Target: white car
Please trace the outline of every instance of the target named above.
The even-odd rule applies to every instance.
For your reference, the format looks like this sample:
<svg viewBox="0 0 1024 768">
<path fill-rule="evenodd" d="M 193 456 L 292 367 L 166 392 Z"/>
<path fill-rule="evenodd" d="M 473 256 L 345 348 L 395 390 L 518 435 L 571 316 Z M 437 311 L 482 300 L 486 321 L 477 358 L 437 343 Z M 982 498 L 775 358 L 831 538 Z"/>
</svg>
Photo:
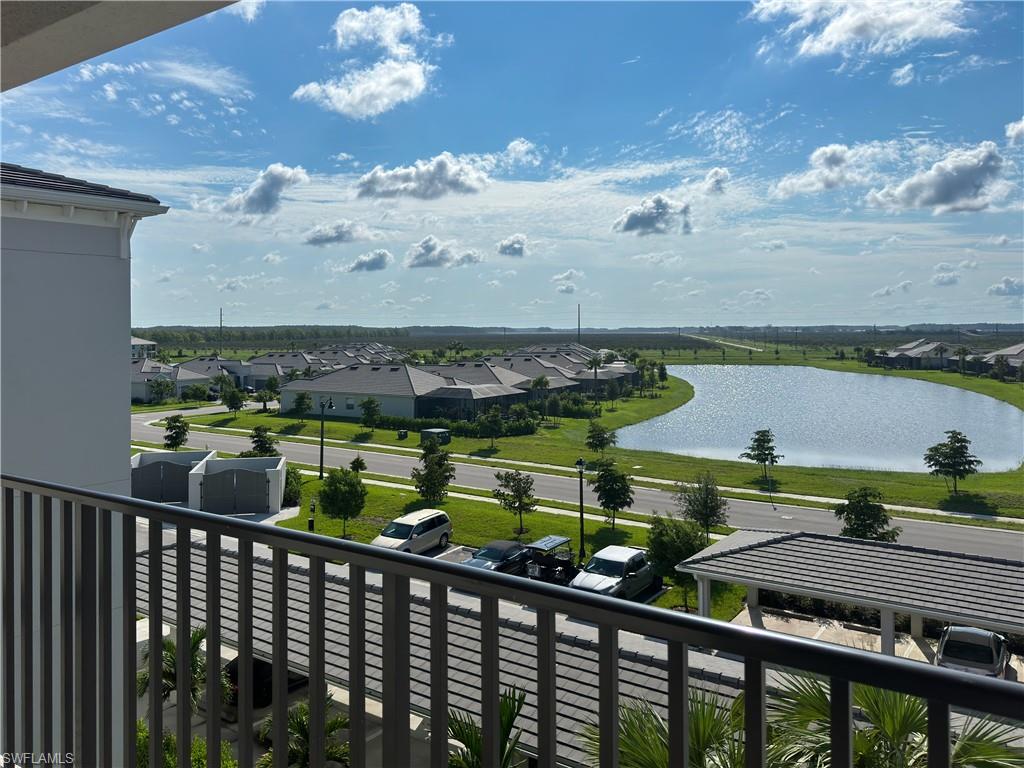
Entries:
<svg viewBox="0 0 1024 768">
<path fill-rule="evenodd" d="M 645 551 L 629 547 L 612 545 L 604 548 L 594 555 L 570 583 L 570 587 L 605 595 L 628 598 L 633 598 L 647 590 L 658 581 L 656 575 L 648 562 Z"/>
<path fill-rule="evenodd" d="M 1009 667 L 1009 659 L 1010 655 L 1006 638 L 993 632 L 970 627 L 956 626 L 947 626 L 940 637 L 935 661 L 936 665 L 989 677 L 1005 678 Z"/>
<path fill-rule="evenodd" d="M 452 532 L 452 525 L 447 514 L 441 510 L 431 509 L 424 509 L 405 515 L 394 520 L 385 527 L 381 534 L 370 543 L 374 545 L 410 553 L 421 553 L 438 547 L 447 548 Z"/>
</svg>

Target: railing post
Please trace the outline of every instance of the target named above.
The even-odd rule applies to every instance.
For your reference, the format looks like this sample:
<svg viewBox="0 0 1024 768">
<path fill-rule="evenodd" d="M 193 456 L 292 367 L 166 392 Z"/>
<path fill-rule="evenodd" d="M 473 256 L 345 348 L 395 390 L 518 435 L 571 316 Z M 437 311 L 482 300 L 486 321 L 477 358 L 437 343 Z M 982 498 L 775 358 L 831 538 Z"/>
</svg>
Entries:
<svg viewBox="0 0 1024 768">
<path fill-rule="evenodd" d="M 236 700 L 238 729 L 238 761 L 240 766 L 253 765 L 253 672 L 252 635 L 253 613 L 253 544 L 251 539 L 239 538 L 238 543 L 239 552 L 237 577 L 239 594 L 237 633 L 238 659 L 238 687 Z"/>
<path fill-rule="evenodd" d="M 137 765 L 137 690 L 136 677 L 137 673 L 136 596 L 137 581 L 136 558 L 136 517 L 125 514 L 121 516 L 122 538 L 122 600 L 123 620 L 121 625 L 123 650 L 122 661 L 122 676 L 123 736 L 122 751 L 125 764 L 130 766 Z"/>
<path fill-rule="evenodd" d="M 619 760 L 619 721 L 618 700 L 619 678 L 618 629 L 609 625 L 601 625 L 599 629 L 599 714 L 598 712 L 600 735 L 599 760 L 600 768 L 617 768 Z"/>
<path fill-rule="evenodd" d="M 388 766 L 406 766 L 410 764 L 409 637 L 409 578 L 387 571 L 383 575 L 382 667 L 383 693 L 383 765 Z"/>
<path fill-rule="evenodd" d="M 60 537 L 60 623 L 59 656 L 60 724 L 59 748 L 65 752 L 74 752 L 75 703 L 74 628 L 73 598 L 75 585 L 74 536 L 73 502 L 62 500 L 59 505 Z"/>
<path fill-rule="evenodd" d="M 748 656 L 744 660 L 744 722 L 745 744 L 745 768 L 765 768 L 766 727 L 765 686 L 765 669 L 760 659 Z"/>
<path fill-rule="evenodd" d="M 40 540 L 39 545 L 40 583 L 39 596 L 41 609 L 40 632 L 41 657 L 40 662 L 41 677 L 40 682 L 41 716 L 41 744 L 44 752 L 57 752 L 54 740 L 54 708 L 53 685 L 54 681 L 53 624 L 55 603 L 53 581 L 53 500 L 51 496 L 40 497 Z"/>
<path fill-rule="evenodd" d="M 221 768 L 221 715 L 222 711 L 221 660 L 221 538 L 219 533 L 209 533 L 206 538 L 206 660 L 206 712 L 207 768 Z"/>
<path fill-rule="evenodd" d="M 852 764 L 853 725 L 852 714 L 852 686 L 850 682 L 841 678 L 833 677 L 830 682 L 830 768 L 851 768 Z"/>
<path fill-rule="evenodd" d="M 98 757 L 100 766 L 113 764 L 113 616 L 112 603 L 113 599 L 112 564 L 112 514 L 110 510 L 97 507 L 98 524 L 97 560 L 98 564 L 98 596 L 99 612 L 97 672 L 100 705 L 98 709 L 99 723 Z"/>
<path fill-rule="evenodd" d="M 273 768 L 288 768 L 288 643 L 287 639 L 288 623 L 288 561 L 288 549 L 282 546 L 273 548 L 272 569 L 272 655 L 273 661 L 272 680 Z"/>
<path fill-rule="evenodd" d="M 14 627 L 14 596 L 15 592 L 14 577 L 14 521 L 15 517 L 13 488 L 3 487 L 3 519 L 0 528 L 2 539 L 0 546 L 0 569 L 2 569 L 2 605 L 0 605 L 0 620 L 4 627 Z M 0 717 L 0 741 L 4 744 L 14 744 L 15 738 L 14 670 L 15 666 L 14 659 L 15 654 L 13 632 L 0 632 L 0 666 L 3 684 L 0 688 L 0 705 L 2 705 L 2 717 Z"/>
<path fill-rule="evenodd" d="M 950 708 L 947 703 L 933 699 L 928 699 L 927 749 L 928 757 L 927 764 L 929 768 L 949 768 L 951 763 Z"/>
<path fill-rule="evenodd" d="M 668 765 L 674 768 L 687 768 L 689 761 L 689 692 L 688 647 L 686 643 L 668 640 L 668 706 L 669 722 L 668 735 L 669 758 Z"/>
<path fill-rule="evenodd" d="M 326 718 L 325 644 L 326 623 L 325 618 L 325 562 L 323 558 L 314 556 L 309 558 L 309 588 L 308 603 L 310 637 L 308 638 L 309 662 L 310 758 L 310 768 L 323 768 L 324 762 L 325 740 L 324 726 Z"/>
<path fill-rule="evenodd" d="M 150 518 L 147 522 L 148 528 L 148 616 L 149 620 L 148 663 L 149 680 L 148 687 L 148 738 L 149 766 L 160 766 L 163 760 L 162 739 L 163 727 L 162 674 L 163 639 L 163 549 L 162 524 Z"/>
<path fill-rule="evenodd" d="M 499 639 L 498 626 L 498 599 L 492 596 L 480 596 L 481 647 L 481 722 L 483 749 L 483 757 L 482 762 L 484 766 L 499 766 L 501 761 L 500 725 Z"/>
<path fill-rule="evenodd" d="M 21 751 L 34 752 L 33 726 L 35 722 L 33 705 L 35 684 L 33 677 L 33 654 L 35 642 L 33 630 L 33 607 L 34 587 L 33 564 L 33 498 L 31 493 L 26 491 L 21 493 L 20 525 L 21 537 L 18 547 L 21 559 L 20 588 L 20 621 L 21 641 L 19 663 L 21 674 L 21 700 L 19 704 L 21 712 L 21 727 L 18 739 Z"/>
<path fill-rule="evenodd" d="M 179 523 L 176 527 L 176 549 L 175 566 L 176 584 L 175 593 L 176 611 L 175 615 L 176 635 L 176 713 L 177 757 L 179 765 L 186 765 L 190 764 L 192 671 L 191 666 L 191 629 L 190 625 L 191 605 L 191 529 Z"/>
<path fill-rule="evenodd" d="M 549 609 L 538 609 L 536 616 L 537 640 L 537 711 L 538 733 L 537 748 L 538 768 L 554 768 L 556 764 L 557 750 L 556 689 L 556 650 L 555 617 L 554 612 Z"/>
<path fill-rule="evenodd" d="M 349 601 L 349 625 L 348 630 L 349 652 L 348 656 L 349 684 L 350 754 L 350 763 L 353 768 L 366 768 L 365 671 L 365 570 L 362 566 L 350 565 L 348 597 Z"/>
<path fill-rule="evenodd" d="M 448 748 L 448 636 L 447 586 L 437 583 L 431 583 L 430 588 L 430 760 L 431 768 L 447 768 L 449 759 Z"/>
</svg>

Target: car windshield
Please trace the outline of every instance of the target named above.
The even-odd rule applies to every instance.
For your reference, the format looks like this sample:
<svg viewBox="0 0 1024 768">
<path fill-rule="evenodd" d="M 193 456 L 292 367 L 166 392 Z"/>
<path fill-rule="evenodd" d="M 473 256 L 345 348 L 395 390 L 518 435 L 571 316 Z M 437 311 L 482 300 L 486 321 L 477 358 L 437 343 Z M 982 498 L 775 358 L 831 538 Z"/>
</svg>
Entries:
<svg viewBox="0 0 1024 768">
<path fill-rule="evenodd" d="M 991 664 L 994 660 L 991 648 L 983 645 L 954 640 L 948 640 L 943 649 L 943 658 L 947 660 L 957 660 L 977 664 Z"/>
<path fill-rule="evenodd" d="M 383 530 L 381 535 L 385 537 L 400 539 L 408 539 L 412 533 L 413 525 L 392 522 Z"/>
<path fill-rule="evenodd" d="M 514 554 L 514 550 L 508 550 L 488 547 L 484 547 L 477 551 L 476 557 L 482 559 L 495 562 L 499 562 L 507 556 L 510 556 Z"/>
<path fill-rule="evenodd" d="M 603 576 L 616 577 L 622 577 L 623 571 L 624 563 L 593 556 L 584 568 L 587 573 L 592 573 Z"/>
</svg>

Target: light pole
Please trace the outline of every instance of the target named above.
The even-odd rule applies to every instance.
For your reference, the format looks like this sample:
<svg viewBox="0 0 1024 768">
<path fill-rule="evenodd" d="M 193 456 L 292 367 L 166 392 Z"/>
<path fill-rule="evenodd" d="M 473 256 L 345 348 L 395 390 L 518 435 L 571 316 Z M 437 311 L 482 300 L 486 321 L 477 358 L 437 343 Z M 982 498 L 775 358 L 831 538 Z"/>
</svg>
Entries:
<svg viewBox="0 0 1024 768">
<path fill-rule="evenodd" d="M 323 480 L 324 460 L 324 425 L 325 409 L 334 410 L 333 398 L 329 398 L 326 401 L 321 398 L 319 405 L 320 407 L 320 438 L 319 471 L 319 479 Z"/>
<path fill-rule="evenodd" d="M 308 532 L 315 532 L 314 522 L 316 507 L 316 499 L 311 497 L 310 504 L 310 512 L 308 520 Z"/>
<path fill-rule="evenodd" d="M 579 477 L 579 511 L 580 533 L 579 558 L 580 563 L 585 562 L 585 546 L 584 542 L 585 532 L 584 509 L 584 473 L 586 466 L 586 460 L 581 456 L 575 463 Z"/>
</svg>

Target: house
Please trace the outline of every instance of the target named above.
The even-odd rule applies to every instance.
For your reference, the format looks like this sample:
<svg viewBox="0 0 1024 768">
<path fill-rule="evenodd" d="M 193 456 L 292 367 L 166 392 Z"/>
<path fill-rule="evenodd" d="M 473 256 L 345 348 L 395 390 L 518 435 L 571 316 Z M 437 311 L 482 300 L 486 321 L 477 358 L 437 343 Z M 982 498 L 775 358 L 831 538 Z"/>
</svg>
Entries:
<svg viewBox="0 0 1024 768">
<path fill-rule="evenodd" d="M 573 379 L 575 371 L 541 359 L 533 355 L 516 355 L 502 356 L 486 356 L 480 359 L 485 363 L 512 371 L 527 377 L 532 381 L 543 375 L 548 381 L 548 390 L 556 391 L 580 387 L 579 382 Z"/>
<path fill-rule="evenodd" d="M 166 364 L 147 358 L 132 360 L 130 365 L 131 397 L 132 402 L 150 402 L 152 398 L 151 382 L 158 380 L 167 380 L 173 383 L 174 387 L 173 397 L 182 398 L 182 390 L 190 385 L 197 384 L 208 386 L 212 385 L 212 379 L 209 375 L 178 366 Z"/>
<path fill-rule="evenodd" d="M 444 364 L 437 364 L 429 365 L 423 364 L 416 366 L 420 369 L 448 378 L 452 378 L 473 384 L 499 384 L 527 390 L 531 387 L 532 379 L 522 373 L 494 365 L 485 361 L 469 361 Z"/>
<path fill-rule="evenodd" d="M 202 356 L 178 364 L 179 367 L 207 376 L 212 380 L 221 374 L 229 376 L 236 387 L 243 389 L 248 388 L 255 390 L 264 389 L 270 377 L 276 377 L 280 383 L 285 380 L 286 372 L 283 366 L 270 362 L 260 362 L 254 363 L 247 361 L 227 359 L 219 356 Z"/>
<path fill-rule="evenodd" d="M 157 349 L 157 343 L 152 341 L 133 336 L 131 338 L 131 360 L 136 360 L 149 358 L 155 356 Z"/>
<path fill-rule="evenodd" d="M 887 367 L 892 367 L 910 369 L 943 369 L 951 353 L 950 347 L 941 342 L 933 342 L 926 339 L 920 339 L 898 346 L 886 352 L 881 361 Z"/>
<path fill-rule="evenodd" d="M 1010 369 L 1011 373 L 1019 374 L 1022 365 L 1024 365 L 1024 343 L 1019 343 L 983 355 L 980 362 L 985 366 L 986 370 L 990 370 L 995 363 L 997 357 L 1003 357 Z"/>
</svg>

